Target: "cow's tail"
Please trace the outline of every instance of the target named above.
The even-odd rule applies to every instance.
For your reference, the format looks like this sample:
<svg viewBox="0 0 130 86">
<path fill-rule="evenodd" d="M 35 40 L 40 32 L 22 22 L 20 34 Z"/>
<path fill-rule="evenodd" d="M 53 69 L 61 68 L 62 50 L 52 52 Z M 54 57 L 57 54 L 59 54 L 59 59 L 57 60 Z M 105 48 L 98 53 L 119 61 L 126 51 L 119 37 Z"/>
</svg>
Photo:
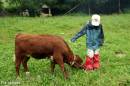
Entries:
<svg viewBox="0 0 130 86">
<path fill-rule="evenodd" d="M 17 39 L 21 34 L 22 33 L 18 33 L 15 38 L 15 48 L 16 50 L 16 43 Z M 13 54 L 13 55 L 13 59 L 12 57 L 13 61 L 14 63 L 16 58 L 15 54 Z M 17 51 L 15 51 L 15 52 L 16 52 Z"/>
</svg>

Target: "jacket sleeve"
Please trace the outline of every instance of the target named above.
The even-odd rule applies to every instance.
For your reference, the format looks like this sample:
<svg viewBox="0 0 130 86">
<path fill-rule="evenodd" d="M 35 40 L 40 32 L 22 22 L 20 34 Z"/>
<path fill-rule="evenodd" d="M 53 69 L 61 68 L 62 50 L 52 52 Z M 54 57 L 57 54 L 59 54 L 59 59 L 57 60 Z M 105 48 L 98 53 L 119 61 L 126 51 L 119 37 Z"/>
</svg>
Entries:
<svg viewBox="0 0 130 86">
<path fill-rule="evenodd" d="M 102 46 L 104 42 L 104 32 L 101 24 L 101 30 L 99 38 L 100 40 L 100 45 Z"/>
<path fill-rule="evenodd" d="M 71 40 L 72 42 L 76 41 L 79 37 L 83 36 L 86 32 L 87 25 L 86 25 L 74 36 Z"/>
</svg>

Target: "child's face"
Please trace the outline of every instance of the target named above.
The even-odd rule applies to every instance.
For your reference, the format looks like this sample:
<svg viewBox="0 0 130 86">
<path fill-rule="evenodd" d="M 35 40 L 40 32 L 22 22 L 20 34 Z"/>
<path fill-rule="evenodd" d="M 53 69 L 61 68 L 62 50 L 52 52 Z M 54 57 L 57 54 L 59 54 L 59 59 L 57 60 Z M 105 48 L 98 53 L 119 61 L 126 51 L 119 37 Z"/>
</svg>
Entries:
<svg viewBox="0 0 130 86">
<path fill-rule="evenodd" d="M 96 14 L 94 15 L 92 15 L 91 22 L 93 26 L 99 26 L 100 22 L 100 16 Z"/>
</svg>

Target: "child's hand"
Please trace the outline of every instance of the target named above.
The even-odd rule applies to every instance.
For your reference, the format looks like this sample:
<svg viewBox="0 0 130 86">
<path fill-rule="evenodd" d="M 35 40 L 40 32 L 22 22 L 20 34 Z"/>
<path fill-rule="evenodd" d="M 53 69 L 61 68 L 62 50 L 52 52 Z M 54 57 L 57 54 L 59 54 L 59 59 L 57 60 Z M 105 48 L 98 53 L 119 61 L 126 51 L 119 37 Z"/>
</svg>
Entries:
<svg viewBox="0 0 130 86">
<path fill-rule="evenodd" d="M 72 37 L 71 42 L 75 42 L 76 40 L 77 39 L 73 38 Z"/>
</svg>

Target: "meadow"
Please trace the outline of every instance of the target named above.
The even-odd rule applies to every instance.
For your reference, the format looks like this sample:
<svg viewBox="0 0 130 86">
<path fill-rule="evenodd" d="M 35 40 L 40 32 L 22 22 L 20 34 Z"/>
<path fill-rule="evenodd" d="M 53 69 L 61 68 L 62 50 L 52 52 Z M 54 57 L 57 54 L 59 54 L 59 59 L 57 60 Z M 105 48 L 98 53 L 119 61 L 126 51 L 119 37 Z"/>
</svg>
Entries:
<svg viewBox="0 0 130 86">
<path fill-rule="evenodd" d="M 57 64 L 55 70 L 54 74 L 51 74 L 50 69 L 50 60 L 46 59 L 38 60 L 31 58 L 28 63 L 29 69 L 31 74 L 30 78 L 26 77 L 22 67 L 21 65 L 20 74 L 20 79 L 16 80 L 15 66 L 13 61 L 14 49 L 14 45 L 15 35 L 19 33 L 38 34 L 48 34 L 57 35 L 63 37 L 67 42 L 75 54 L 76 54 L 80 55 L 83 60 L 85 61 L 86 49 L 86 43 L 85 36 L 84 36 L 79 39 L 74 43 L 71 43 L 70 40 L 80 29 L 91 17 L 86 15 L 70 15 L 66 16 L 44 17 L 1 17 L 0 20 L 0 86 L 130 86 L 130 42 L 129 44 L 130 38 L 130 14 L 122 14 L 118 15 L 114 14 L 112 15 L 101 15 L 101 18 L 103 26 L 105 37 L 105 41 L 104 45 L 101 49 L 100 51 L 101 55 L 101 65 L 100 69 L 93 71 L 85 71 L 80 69 L 76 69 L 69 66 L 69 65 L 65 64 L 65 68 L 66 68 L 69 74 L 69 79 L 65 80 L 61 71 L 58 65 Z"/>
</svg>

